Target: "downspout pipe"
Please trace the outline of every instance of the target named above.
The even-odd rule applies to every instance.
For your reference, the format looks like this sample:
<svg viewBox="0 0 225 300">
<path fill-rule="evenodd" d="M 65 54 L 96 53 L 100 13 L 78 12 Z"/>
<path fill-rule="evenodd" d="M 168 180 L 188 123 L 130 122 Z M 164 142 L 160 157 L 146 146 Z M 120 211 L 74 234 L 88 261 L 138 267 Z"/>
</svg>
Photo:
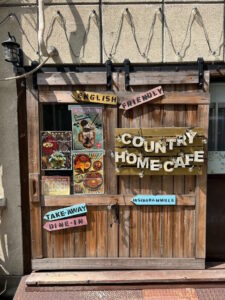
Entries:
<svg viewBox="0 0 225 300">
<path fill-rule="evenodd" d="M 38 16 L 39 20 L 38 31 L 38 43 L 39 47 L 40 55 L 44 57 L 49 57 L 56 56 L 57 54 L 57 49 L 53 46 L 51 46 L 47 48 L 45 43 L 44 40 L 45 18 L 44 20 L 44 0 L 38 0 Z"/>
</svg>

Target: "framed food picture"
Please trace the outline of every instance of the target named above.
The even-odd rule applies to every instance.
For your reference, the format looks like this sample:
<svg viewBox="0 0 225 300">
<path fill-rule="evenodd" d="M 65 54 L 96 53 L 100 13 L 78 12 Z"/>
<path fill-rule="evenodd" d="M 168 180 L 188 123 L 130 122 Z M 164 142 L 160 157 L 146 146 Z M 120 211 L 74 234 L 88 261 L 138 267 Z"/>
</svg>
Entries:
<svg viewBox="0 0 225 300">
<path fill-rule="evenodd" d="M 73 105 L 68 107 L 71 109 L 72 117 L 72 121 L 73 143 L 73 150 L 103 150 L 103 109 L 102 107 L 79 105 Z"/>
<path fill-rule="evenodd" d="M 98 151 L 82 152 L 77 152 L 73 151 L 73 190 L 74 194 L 104 194 L 104 182 L 103 161 L 103 152 Z"/>
<path fill-rule="evenodd" d="M 68 176 L 42 176 L 42 182 L 41 180 L 42 186 L 42 195 L 47 195 L 51 196 L 58 195 L 70 195 L 70 177 Z"/>
<path fill-rule="evenodd" d="M 71 154 L 72 146 L 72 131 L 41 131 L 41 166 L 42 170 L 71 170 L 72 168 Z"/>
</svg>

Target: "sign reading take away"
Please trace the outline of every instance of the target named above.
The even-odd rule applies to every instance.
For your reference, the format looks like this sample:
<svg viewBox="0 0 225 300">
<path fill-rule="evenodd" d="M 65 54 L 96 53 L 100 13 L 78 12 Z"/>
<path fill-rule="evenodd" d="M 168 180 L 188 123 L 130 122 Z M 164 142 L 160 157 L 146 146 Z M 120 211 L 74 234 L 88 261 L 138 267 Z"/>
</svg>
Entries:
<svg viewBox="0 0 225 300">
<path fill-rule="evenodd" d="M 76 205 L 60 209 L 52 211 L 49 212 L 44 215 L 44 219 L 49 221 L 61 219 L 68 217 L 69 217 L 73 216 L 87 213 L 87 209 L 85 204 L 78 204 L 80 205 Z"/>
<path fill-rule="evenodd" d="M 77 101 L 91 103 L 105 104 L 112 105 L 117 105 L 117 96 L 113 94 L 103 94 L 91 92 L 81 91 L 76 91 L 72 93 L 73 98 Z"/>
<path fill-rule="evenodd" d="M 176 196 L 174 195 L 138 195 L 133 198 L 132 198 L 131 202 L 132 202 L 137 205 L 172 205 L 176 205 Z"/>
<path fill-rule="evenodd" d="M 87 220 L 86 216 L 82 216 L 82 217 L 71 218 L 67 219 L 59 220 L 51 222 L 48 222 L 42 227 L 48 231 L 53 231 L 60 230 L 68 228 L 77 227 L 85 225 L 87 225 Z"/>
<path fill-rule="evenodd" d="M 126 101 L 122 102 L 119 108 L 121 109 L 128 110 L 132 108 L 140 105 L 150 101 L 154 99 L 158 98 L 164 95 L 163 90 L 161 86 L 159 86 L 155 88 L 139 95 L 133 98 Z"/>
</svg>

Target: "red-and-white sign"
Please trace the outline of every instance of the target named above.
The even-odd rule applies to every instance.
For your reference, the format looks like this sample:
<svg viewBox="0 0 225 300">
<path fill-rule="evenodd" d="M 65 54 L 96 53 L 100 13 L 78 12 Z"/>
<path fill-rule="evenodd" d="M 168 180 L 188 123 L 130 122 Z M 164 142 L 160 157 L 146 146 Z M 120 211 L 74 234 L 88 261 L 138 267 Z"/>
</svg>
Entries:
<svg viewBox="0 0 225 300">
<path fill-rule="evenodd" d="M 81 216 L 83 217 L 79 217 L 66 219 L 59 220 L 45 223 L 43 227 L 45 229 L 48 231 L 53 231 L 60 230 L 68 228 L 77 227 L 85 225 L 87 225 L 87 220 L 86 216 Z"/>
<path fill-rule="evenodd" d="M 128 110 L 139 105 L 143 104 L 152 100 L 160 97 L 164 95 L 163 90 L 161 86 L 159 86 L 155 88 L 139 95 L 129 100 L 122 102 L 119 108 L 121 109 Z"/>
</svg>

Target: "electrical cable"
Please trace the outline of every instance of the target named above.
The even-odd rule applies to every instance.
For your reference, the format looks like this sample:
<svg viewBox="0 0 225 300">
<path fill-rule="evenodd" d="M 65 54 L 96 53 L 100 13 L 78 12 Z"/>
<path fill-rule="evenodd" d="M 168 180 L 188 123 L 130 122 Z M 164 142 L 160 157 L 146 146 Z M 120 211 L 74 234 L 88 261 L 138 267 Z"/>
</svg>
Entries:
<svg viewBox="0 0 225 300">
<path fill-rule="evenodd" d="M 210 54 L 215 57 L 219 56 L 221 52 L 221 48 L 224 46 L 224 42 L 221 42 L 216 50 L 213 50 L 209 37 L 209 35 L 205 25 L 201 14 L 199 10 L 195 6 L 192 10 L 189 17 L 187 26 L 184 38 L 178 51 L 175 46 L 174 39 L 167 21 L 166 16 L 160 8 L 156 10 L 150 27 L 144 52 L 142 52 L 138 41 L 135 24 L 131 13 L 128 8 L 123 11 L 116 31 L 115 38 L 113 41 L 109 54 L 107 53 L 104 41 L 103 42 L 103 50 L 105 54 L 108 59 L 113 59 L 116 55 L 124 23 L 124 17 L 126 17 L 127 22 L 131 29 L 132 35 L 139 55 L 148 60 L 148 56 L 150 49 L 151 43 L 154 33 L 154 27 L 156 23 L 157 16 L 161 23 L 163 23 L 167 32 L 172 49 L 175 55 L 181 60 L 186 56 L 186 50 L 190 47 L 191 41 L 191 37 L 192 27 L 195 21 L 202 29 Z M 88 18 L 88 23 L 85 29 L 82 45 L 82 50 L 80 54 L 76 54 L 74 51 L 68 36 L 66 25 L 66 21 L 64 17 L 61 12 L 57 11 L 57 16 L 53 17 L 52 21 L 50 23 L 46 40 L 48 40 L 53 30 L 56 20 L 59 23 L 63 30 L 72 55 L 76 58 L 83 58 L 85 53 L 85 49 L 88 35 L 90 31 L 91 25 L 91 19 L 93 18 L 98 29 L 100 32 L 100 23 L 96 11 L 92 10 Z M 35 51 L 24 31 L 16 14 L 11 12 L 10 14 L 0 21 L 0 26 L 7 21 L 12 17 L 16 20 L 22 33 L 31 47 Z M 222 32 L 219 42 L 222 40 L 223 34 Z"/>
<path fill-rule="evenodd" d="M 4 78 L 0 78 L 0 81 L 5 81 L 21 79 L 29 77 L 31 75 L 39 70 L 47 61 L 50 57 L 49 55 L 47 58 L 45 58 L 43 62 L 38 65 L 35 69 L 31 70 L 31 71 L 21 75 L 12 77 Z"/>
</svg>

